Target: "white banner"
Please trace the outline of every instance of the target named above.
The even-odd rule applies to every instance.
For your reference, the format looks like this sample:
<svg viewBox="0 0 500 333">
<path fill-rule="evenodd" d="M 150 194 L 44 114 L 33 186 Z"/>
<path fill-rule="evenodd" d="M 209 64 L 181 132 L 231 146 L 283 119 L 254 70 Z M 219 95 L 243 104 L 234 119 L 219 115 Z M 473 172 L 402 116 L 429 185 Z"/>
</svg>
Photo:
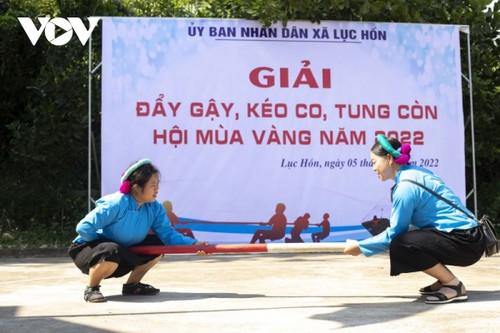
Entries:
<svg viewBox="0 0 500 333">
<path fill-rule="evenodd" d="M 102 151 L 102 192 L 106 194 L 117 191 L 121 174 L 133 161 L 149 157 L 161 172 L 160 202 L 170 201 L 179 220 L 199 239 L 220 243 L 249 242 L 256 229 L 267 229 L 258 223 L 269 221 L 278 203 L 284 203 L 288 237 L 297 217 L 309 214 L 309 227 L 301 232 L 301 239 L 311 242 L 311 233 L 318 232 L 325 213 L 331 226 L 330 235 L 322 241 L 342 241 L 348 238 L 365 238 L 371 234 L 362 222 L 389 217 L 391 181 L 381 183 L 371 169 L 369 152 L 379 132 L 412 144 L 412 163 L 426 167 L 441 176 L 460 197 L 465 197 L 464 136 L 462 104 L 459 35 L 459 26 L 418 24 L 331 22 L 316 24 L 304 22 L 289 22 L 287 28 L 279 24 L 266 28 L 254 21 L 216 19 L 137 18 L 104 18 L 103 23 Z"/>
</svg>

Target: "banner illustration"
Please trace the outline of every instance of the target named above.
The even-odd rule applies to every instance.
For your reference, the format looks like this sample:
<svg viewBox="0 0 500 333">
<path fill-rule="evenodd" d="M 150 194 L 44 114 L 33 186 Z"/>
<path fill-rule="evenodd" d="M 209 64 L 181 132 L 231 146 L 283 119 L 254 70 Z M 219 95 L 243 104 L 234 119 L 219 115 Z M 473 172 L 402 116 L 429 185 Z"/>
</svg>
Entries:
<svg viewBox="0 0 500 333">
<path fill-rule="evenodd" d="M 412 162 L 430 169 L 442 177 L 459 196 L 465 197 L 464 134 L 460 58 L 459 27 L 450 25 L 344 22 L 289 22 L 287 28 L 279 24 L 264 28 L 254 21 L 226 19 L 126 18 L 103 18 L 102 157 L 102 195 L 117 191 L 121 174 L 130 163 L 148 157 L 161 170 L 160 202 L 168 201 L 172 223 L 199 239 L 221 243 L 343 241 L 347 238 L 366 238 L 390 217 L 390 183 L 381 183 L 373 173 L 368 153 L 378 133 L 393 136 L 412 145 Z"/>
</svg>

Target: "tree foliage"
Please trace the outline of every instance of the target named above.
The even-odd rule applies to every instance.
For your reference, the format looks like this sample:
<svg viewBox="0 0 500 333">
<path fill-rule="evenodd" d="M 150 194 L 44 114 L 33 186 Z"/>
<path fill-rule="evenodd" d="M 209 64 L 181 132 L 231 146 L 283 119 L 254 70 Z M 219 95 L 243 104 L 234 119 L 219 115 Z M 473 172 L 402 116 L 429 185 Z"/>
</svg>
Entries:
<svg viewBox="0 0 500 333">
<path fill-rule="evenodd" d="M 63 231 L 73 227 L 75 222 L 83 216 L 87 208 L 87 170 L 88 48 L 81 45 L 76 38 L 65 46 L 54 47 L 42 39 L 33 47 L 16 18 L 23 16 L 34 18 L 47 15 L 64 17 L 115 16 L 236 18 L 258 20 L 265 26 L 281 21 L 285 25 L 296 20 L 319 22 L 327 20 L 389 22 L 432 23 L 470 26 L 470 31 L 476 158 L 479 213 L 488 213 L 498 220 L 500 216 L 500 179 L 495 171 L 500 167 L 500 152 L 499 137 L 494 126 L 498 124 L 500 99 L 500 53 L 498 48 L 500 24 L 499 5 L 495 3 L 487 9 L 490 0 L 412 1 L 386 0 L 234 0 L 173 0 L 85 0 L 0 0 L 0 97 L 0 182 L 3 186 L 0 196 L 0 230 L 27 230 L 35 225 Z M 93 77 L 92 105 L 97 106 L 91 120 L 94 131 L 95 147 L 99 148 L 100 106 L 99 73 Z M 471 134 L 466 131 L 467 173 L 467 188 L 472 189 L 472 160 L 470 146 Z M 94 45 L 92 57 L 99 60 L 101 30 L 98 26 L 92 36 Z M 464 82 L 464 114 L 470 127 L 468 84 Z M 468 71 L 466 40 L 464 36 L 462 55 L 464 71 Z M 99 184 L 94 174 L 92 188 L 96 195 L 99 191 Z M 467 206 L 472 207 L 470 199 Z"/>
</svg>

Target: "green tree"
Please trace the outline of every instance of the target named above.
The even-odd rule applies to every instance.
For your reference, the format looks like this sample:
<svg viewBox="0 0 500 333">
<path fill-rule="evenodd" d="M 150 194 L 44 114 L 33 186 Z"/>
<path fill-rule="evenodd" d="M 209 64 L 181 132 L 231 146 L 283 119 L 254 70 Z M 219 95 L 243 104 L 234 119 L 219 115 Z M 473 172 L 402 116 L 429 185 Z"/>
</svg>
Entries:
<svg viewBox="0 0 500 333">
<path fill-rule="evenodd" d="M 65 232 L 70 232 L 87 208 L 87 159 L 87 129 L 88 50 L 75 37 L 66 45 L 54 48 L 42 37 L 34 47 L 29 40 L 16 18 L 25 16 L 33 18 L 46 15 L 67 17 L 74 16 L 88 17 L 97 13 L 115 15 L 114 7 L 108 8 L 105 2 L 92 1 L 82 4 L 76 1 L 1 1 L 0 6 L 0 33 L 2 37 L 0 44 L 0 76 L 3 82 L 11 82 L 2 86 L 2 102 L 0 108 L 0 115 L 2 122 L 0 178 L 4 190 L 0 192 L 0 226 L 3 231 L 41 230 L 40 238 L 44 238 L 43 232 L 63 237 Z M 93 96 L 99 96 L 96 86 Z"/>
</svg>

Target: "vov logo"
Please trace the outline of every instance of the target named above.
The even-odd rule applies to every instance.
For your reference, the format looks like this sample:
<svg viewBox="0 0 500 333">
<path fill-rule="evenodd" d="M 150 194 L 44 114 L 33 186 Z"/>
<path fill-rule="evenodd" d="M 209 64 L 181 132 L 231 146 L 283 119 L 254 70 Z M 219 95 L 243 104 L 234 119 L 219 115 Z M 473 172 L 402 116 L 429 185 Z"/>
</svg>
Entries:
<svg viewBox="0 0 500 333">
<path fill-rule="evenodd" d="M 67 19 L 58 17 L 54 18 L 46 17 L 39 17 L 37 18 L 40 24 L 40 28 L 36 27 L 32 19 L 28 17 L 17 17 L 32 44 L 35 46 L 44 31 L 46 39 L 53 45 L 60 46 L 67 44 L 73 36 L 73 32 L 75 32 L 82 45 L 85 45 L 100 19 L 99 17 L 88 17 L 89 27 L 88 30 L 81 19 L 77 17 L 68 17 Z M 65 31 L 57 36 L 56 36 L 56 32 Z"/>
</svg>

